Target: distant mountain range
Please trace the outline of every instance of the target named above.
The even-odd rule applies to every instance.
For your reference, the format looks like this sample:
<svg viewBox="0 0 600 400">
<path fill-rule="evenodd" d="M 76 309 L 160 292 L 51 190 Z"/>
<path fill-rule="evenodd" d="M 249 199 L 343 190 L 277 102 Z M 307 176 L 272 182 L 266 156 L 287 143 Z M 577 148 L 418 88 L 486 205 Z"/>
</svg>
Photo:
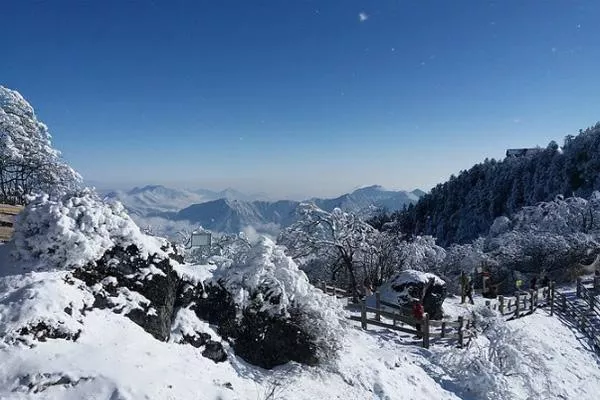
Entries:
<svg viewBox="0 0 600 400">
<path fill-rule="evenodd" d="M 274 233 L 280 229 L 293 223 L 296 217 L 295 211 L 300 202 L 291 200 L 270 201 L 260 200 L 231 189 L 218 192 L 207 190 L 189 190 L 171 189 L 156 184 L 126 191 L 115 191 L 108 193 L 105 197 L 116 199 L 122 202 L 138 221 L 151 217 L 155 225 L 157 217 L 171 221 L 187 221 L 193 225 L 219 232 L 236 233 L 250 226 L 258 231 Z M 390 211 L 401 209 L 408 204 L 417 202 L 424 192 L 418 189 L 411 192 L 405 191 L 392 191 L 376 185 L 361 188 L 338 197 L 329 199 L 313 198 L 308 200 L 324 210 L 329 211 L 338 208 L 365 216 L 370 216 L 376 211 L 384 209 Z"/>
<path fill-rule="evenodd" d="M 229 188 L 222 191 L 214 191 L 206 189 L 197 189 L 193 190 L 177 189 L 168 188 L 161 185 L 148 185 L 141 187 L 136 187 L 128 191 L 119 190 L 115 191 L 110 191 L 104 194 L 105 198 L 114 199 L 118 200 L 124 204 L 130 213 L 145 217 L 155 215 L 159 215 L 166 212 L 175 212 L 194 204 L 209 202 L 219 199 L 250 201 L 267 198 L 263 194 L 251 195 L 247 195 L 233 189 Z"/>
<path fill-rule="evenodd" d="M 273 234 L 277 233 L 280 229 L 293 223 L 296 217 L 295 210 L 301 202 L 292 200 L 267 201 L 259 198 L 265 195 L 247 195 L 232 189 L 217 191 L 202 189 L 193 190 L 171 189 L 157 184 L 134 188 L 128 191 L 112 191 L 105 194 L 106 198 L 120 200 L 139 224 L 156 226 L 158 221 L 173 223 L 185 222 L 189 225 L 202 227 L 218 232 L 237 233 L 250 226 L 258 231 Z M 411 192 L 387 190 L 380 186 L 367 186 L 331 199 L 314 198 L 306 200 L 312 202 L 325 211 L 330 211 L 337 207 L 367 217 L 383 209 L 390 211 L 401 209 L 405 205 L 417 202 L 424 192 L 418 189 Z"/>
<path fill-rule="evenodd" d="M 287 200 L 273 202 L 259 201 L 250 202 L 231 199 L 221 199 L 199 204 L 195 204 L 169 216 L 171 220 L 186 220 L 211 230 L 223 232 L 238 232 L 247 226 L 251 226 L 260 231 L 273 232 L 294 222 L 296 216 L 295 211 L 300 202 Z M 407 204 L 418 202 L 420 192 L 388 191 L 379 186 L 369 186 L 332 199 L 326 199 L 314 198 L 309 200 L 325 211 L 331 211 L 335 208 L 339 208 L 366 216 L 372 215 L 375 211 L 383 209 L 394 211 L 400 209 Z"/>
</svg>

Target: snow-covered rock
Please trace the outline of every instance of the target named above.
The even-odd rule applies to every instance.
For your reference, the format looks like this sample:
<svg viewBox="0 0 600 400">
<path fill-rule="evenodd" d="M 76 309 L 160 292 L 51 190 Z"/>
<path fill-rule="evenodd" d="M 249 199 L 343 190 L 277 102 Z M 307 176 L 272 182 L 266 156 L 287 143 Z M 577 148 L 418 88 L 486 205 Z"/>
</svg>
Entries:
<svg viewBox="0 0 600 400">
<path fill-rule="evenodd" d="M 390 303 L 397 304 L 405 309 L 405 312 L 410 312 L 412 301 L 423 298 L 424 309 L 429 315 L 431 319 L 440 319 L 444 316 L 442 307 L 446 294 L 446 283 L 435 274 L 412 270 L 404 270 L 394 275 L 393 277 L 378 288 L 382 300 Z M 370 306 L 374 306 L 375 299 L 373 294 L 367 301 Z"/>
<path fill-rule="evenodd" d="M 342 322 L 344 315 L 339 303 L 312 286 L 305 275 L 290 257 L 286 256 L 282 248 L 266 238 L 262 238 L 247 251 L 241 253 L 232 259 L 221 260 L 207 289 L 208 297 L 195 299 L 195 309 L 199 316 L 219 325 L 219 331 L 223 336 L 231 338 L 236 353 L 251 363 L 269 368 L 292 361 L 314 364 L 336 357 L 339 340 L 342 335 Z"/>
</svg>

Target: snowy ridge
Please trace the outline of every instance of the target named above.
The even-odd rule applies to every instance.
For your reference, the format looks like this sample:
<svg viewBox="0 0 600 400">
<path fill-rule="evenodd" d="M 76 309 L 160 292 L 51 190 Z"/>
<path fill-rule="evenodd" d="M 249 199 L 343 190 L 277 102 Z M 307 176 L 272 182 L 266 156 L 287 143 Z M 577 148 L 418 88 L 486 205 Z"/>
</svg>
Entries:
<svg viewBox="0 0 600 400">
<path fill-rule="evenodd" d="M 133 215 L 134 219 L 142 226 L 151 225 L 156 227 L 164 234 L 171 234 L 175 226 L 180 226 L 185 223 L 206 228 L 215 232 L 237 233 L 249 226 L 263 233 L 276 235 L 282 227 L 286 227 L 295 222 L 295 211 L 300 202 L 291 200 L 269 201 L 259 200 L 249 201 L 247 196 L 228 191 L 203 195 L 201 200 L 193 201 L 198 194 L 194 192 L 170 189 L 159 186 L 149 186 L 142 188 L 137 188 L 127 193 L 113 192 L 107 197 L 119 199 Z M 386 190 L 379 186 L 368 186 L 338 197 L 329 199 L 315 198 L 308 200 L 324 210 L 332 212 L 337 207 L 345 211 L 357 213 L 364 217 L 368 217 L 383 210 L 394 211 L 418 201 L 420 192 L 392 191 Z M 223 196 L 213 199 L 213 195 Z"/>
</svg>

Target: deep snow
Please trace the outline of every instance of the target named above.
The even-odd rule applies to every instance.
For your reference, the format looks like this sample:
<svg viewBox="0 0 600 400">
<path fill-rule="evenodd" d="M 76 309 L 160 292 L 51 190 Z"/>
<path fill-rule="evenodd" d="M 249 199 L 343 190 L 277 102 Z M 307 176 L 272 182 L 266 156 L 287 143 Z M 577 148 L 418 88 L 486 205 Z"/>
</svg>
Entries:
<svg viewBox="0 0 600 400">
<path fill-rule="evenodd" d="M 291 363 L 268 371 L 249 365 L 235 356 L 227 343 L 228 362 L 217 364 L 201 355 L 201 349 L 176 343 L 178 336 L 190 327 L 210 334 L 213 339 L 221 340 L 216 332 L 186 309 L 180 310 L 174 321 L 171 340 L 167 343 L 158 341 L 129 319 L 108 310 L 97 310 L 69 315 L 62 310 L 69 305 L 75 310 L 94 300 L 63 280 L 68 271 L 22 272 L 8 267 L 13 263 L 6 253 L 10 246 L 1 245 L 0 250 L 0 342 L 0 399 L 266 399 L 270 391 L 275 388 L 273 399 L 409 399 L 420 400 L 443 399 L 484 399 L 485 387 L 471 392 L 468 384 L 481 384 L 475 379 L 466 382 L 444 364 L 444 360 L 465 358 L 487 343 L 487 338 L 481 335 L 469 350 L 434 345 L 429 351 L 418 347 L 410 336 L 385 329 L 370 327 L 365 333 L 354 322 L 345 327 L 339 359 L 313 368 Z M 523 364 L 533 369 L 530 376 L 503 376 L 495 382 L 505 388 L 505 399 L 596 399 L 600 389 L 600 370 L 597 357 L 587 348 L 586 340 L 568 325 L 540 310 L 535 314 L 506 324 L 507 332 L 514 332 L 527 350 Z M 23 343 L 14 341 L 14 329 L 27 321 L 36 321 L 46 319 L 59 320 L 68 332 L 82 330 L 76 342 L 54 338 L 41 343 L 33 340 Z M 178 266 L 179 273 L 196 276 L 200 280 L 210 276 L 212 267 Z M 446 299 L 446 313 L 452 316 L 469 312 L 473 306 L 458 304 L 458 298 Z"/>
</svg>

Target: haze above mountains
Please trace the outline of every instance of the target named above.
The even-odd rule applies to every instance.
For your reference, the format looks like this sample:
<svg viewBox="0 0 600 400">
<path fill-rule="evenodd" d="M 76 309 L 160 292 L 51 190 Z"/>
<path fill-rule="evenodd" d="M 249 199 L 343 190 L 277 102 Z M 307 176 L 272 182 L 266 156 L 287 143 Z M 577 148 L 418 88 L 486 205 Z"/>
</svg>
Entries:
<svg viewBox="0 0 600 400">
<path fill-rule="evenodd" d="M 185 222 L 193 226 L 200 226 L 218 232 L 237 233 L 250 226 L 260 232 L 273 233 L 295 221 L 295 211 L 300 202 L 293 200 L 283 200 L 271 201 L 264 194 L 248 195 L 232 189 L 213 191 L 204 189 L 190 190 L 168 188 L 161 185 L 149 185 L 142 187 L 137 187 L 128 191 L 112 191 L 105 194 L 106 198 L 121 201 L 140 225 L 150 225 L 164 228 L 178 222 Z M 335 198 L 314 198 L 306 199 L 326 211 L 331 211 L 336 207 L 365 216 L 371 215 L 376 211 L 383 209 L 393 211 L 401 209 L 406 205 L 417 202 L 424 192 L 418 189 L 411 191 L 397 191 L 389 190 L 377 185 L 360 188 Z"/>
</svg>

